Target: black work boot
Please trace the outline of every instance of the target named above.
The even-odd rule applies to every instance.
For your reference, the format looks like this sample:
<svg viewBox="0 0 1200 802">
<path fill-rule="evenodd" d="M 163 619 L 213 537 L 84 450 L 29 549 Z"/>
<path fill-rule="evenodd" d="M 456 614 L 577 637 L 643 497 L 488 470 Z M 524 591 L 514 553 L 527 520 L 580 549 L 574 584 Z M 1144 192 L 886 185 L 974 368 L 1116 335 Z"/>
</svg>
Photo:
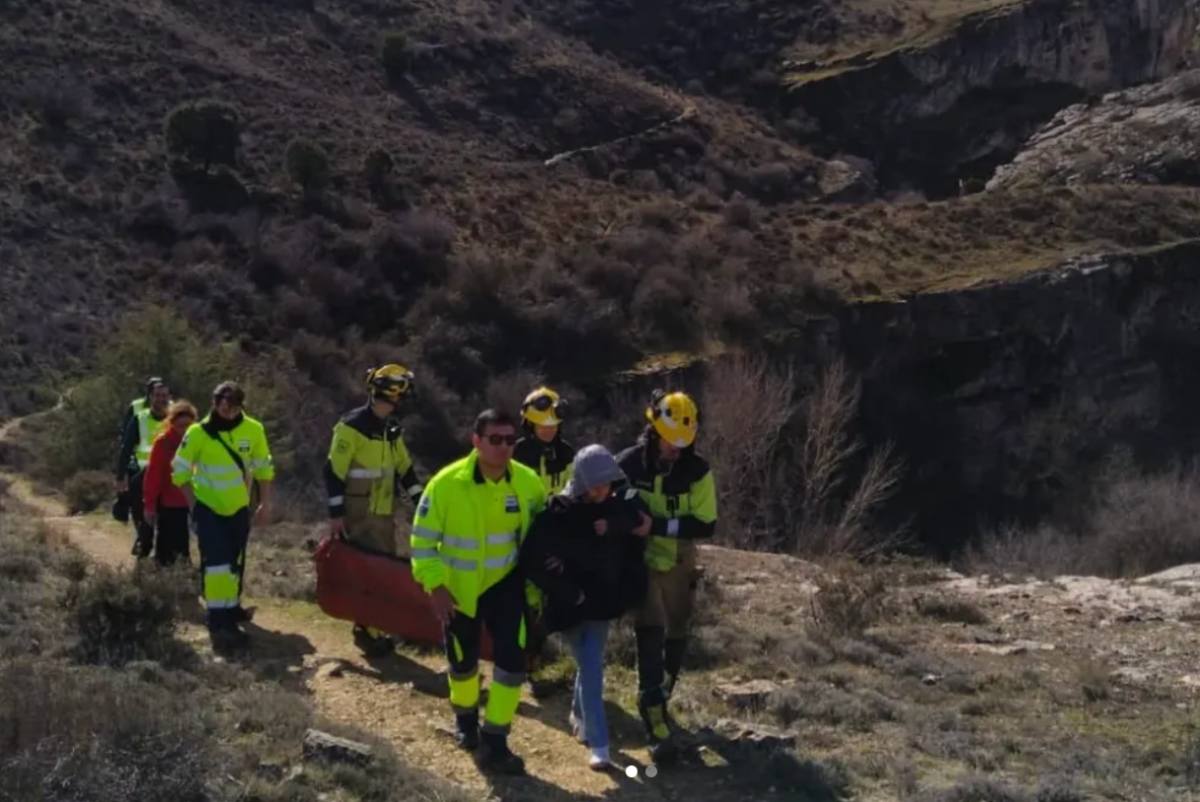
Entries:
<svg viewBox="0 0 1200 802">
<path fill-rule="evenodd" d="M 639 711 L 646 729 L 648 739 L 650 743 L 649 749 L 651 758 L 657 764 L 667 764 L 673 762 L 678 756 L 679 749 L 668 722 L 665 703 L 658 702 L 650 704 L 639 704 Z"/>
<path fill-rule="evenodd" d="M 369 629 L 360 625 L 355 625 L 353 632 L 354 642 L 366 657 L 373 658 L 384 657 L 394 652 L 395 645 L 391 638 L 385 635 L 373 635 Z"/>
<path fill-rule="evenodd" d="M 525 773 L 524 761 L 509 749 L 507 743 L 507 735 L 503 733 L 486 732 L 482 734 L 482 743 L 478 755 L 477 762 L 480 769 L 485 772 L 508 775 L 521 775 Z"/>
<path fill-rule="evenodd" d="M 221 654 L 228 654 L 243 651 L 249 646 L 249 636 L 244 632 L 235 626 L 223 626 L 210 630 L 210 636 L 214 652 Z"/>
<path fill-rule="evenodd" d="M 455 740 L 458 747 L 466 751 L 473 751 L 478 748 L 480 740 L 478 718 L 477 714 L 464 713 L 456 715 L 456 725 Z"/>
</svg>

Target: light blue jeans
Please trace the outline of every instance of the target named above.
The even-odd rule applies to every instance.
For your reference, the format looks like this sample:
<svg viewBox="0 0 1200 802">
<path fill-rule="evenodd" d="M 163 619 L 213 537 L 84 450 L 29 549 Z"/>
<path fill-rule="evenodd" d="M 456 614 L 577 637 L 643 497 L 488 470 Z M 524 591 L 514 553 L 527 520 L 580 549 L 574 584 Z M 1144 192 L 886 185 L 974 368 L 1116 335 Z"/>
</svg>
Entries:
<svg viewBox="0 0 1200 802">
<path fill-rule="evenodd" d="M 577 669 L 572 706 L 572 712 L 581 723 L 588 746 L 593 750 L 606 749 L 609 743 L 603 696 L 604 678 L 604 652 L 610 621 L 585 621 L 563 632 L 563 636 L 572 652 L 577 665 Z"/>
</svg>

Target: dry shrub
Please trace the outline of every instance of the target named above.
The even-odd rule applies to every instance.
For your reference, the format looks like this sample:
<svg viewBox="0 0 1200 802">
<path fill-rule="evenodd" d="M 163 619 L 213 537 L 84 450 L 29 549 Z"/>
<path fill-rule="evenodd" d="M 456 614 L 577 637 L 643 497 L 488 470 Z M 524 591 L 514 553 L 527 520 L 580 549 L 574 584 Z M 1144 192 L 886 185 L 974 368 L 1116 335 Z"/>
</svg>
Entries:
<svg viewBox="0 0 1200 802">
<path fill-rule="evenodd" d="M 976 777 L 962 781 L 949 788 L 924 793 L 917 797 L 917 802 L 1033 802 L 1031 796 L 1023 791 L 988 779 Z"/>
<path fill-rule="evenodd" d="M 811 599 L 812 622 L 809 634 L 816 639 L 828 641 L 834 638 L 857 637 L 888 615 L 891 607 L 886 582 L 882 573 L 850 563 L 835 563 L 815 578 L 818 589 Z"/>
<path fill-rule="evenodd" d="M 107 501 L 111 500 L 115 492 L 113 476 L 108 472 L 89 470 L 78 472 L 65 482 L 63 489 L 71 513 L 89 512 L 97 508 Z"/>
<path fill-rule="evenodd" d="M 209 734 L 212 724 L 201 705 L 180 689 L 143 681 L 133 673 L 87 667 L 71 668 L 49 661 L 18 660 L 0 666 L 0 777 L 4 777 L 0 798 L 15 800 L 114 802 L 136 799 L 152 802 L 201 802 L 209 798 L 205 791 L 205 781 L 216 768 L 214 741 Z"/>
<path fill-rule="evenodd" d="M 544 383 L 544 376 L 538 371 L 521 368 L 491 378 L 483 395 L 487 407 L 507 412 L 519 417 L 523 400 L 530 391 Z"/>
<path fill-rule="evenodd" d="M 902 464 L 894 457 L 890 443 L 867 455 L 855 486 L 847 489 L 857 459 L 866 448 L 852 428 L 861 397 L 861 383 L 851 375 L 844 363 L 837 361 L 829 366 L 805 406 L 805 432 L 799 448 L 799 468 L 802 492 L 797 504 L 785 505 L 786 514 L 792 519 L 793 550 L 808 554 L 850 554 L 862 558 L 891 550 L 900 544 L 900 533 L 880 531 L 870 526 L 869 517 L 896 492 L 903 474 Z M 781 494 L 782 498 L 798 498 L 795 494 Z M 786 484 L 788 477 L 780 477 L 780 482 Z"/>
<path fill-rule="evenodd" d="M 174 630 L 180 604 L 190 590 L 193 596 L 196 590 L 195 579 L 187 574 L 185 567 L 175 571 L 162 571 L 140 566 L 132 572 L 118 571 L 103 567 L 97 568 L 93 575 L 71 588 L 66 602 L 71 612 L 77 636 L 76 653 L 85 662 L 120 665 L 132 660 L 165 658 L 172 655 Z"/>
<path fill-rule="evenodd" d="M 918 599 L 916 603 L 917 609 L 920 614 L 939 621 L 980 625 L 988 623 L 988 619 L 985 613 L 975 604 L 964 599 L 941 596 L 931 596 Z"/>
<path fill-rule="evenodd" d="M 904 469 L 888 444 L 870 453 L 854 431 L 861 388 L 842 362 L 832 363 L 804 403 L 795 403 L 792 371 L 772 368 L 764 359 L 736 356 L 708 379 L 702 400 L 706 449 L 718 476 L 737 478 L 718 483 L 723 521 L 721 535 L 729 544 L 743 548 L 775 549 L 811 556 L 850 556 L 861 560 L 891 551 L 902 543 L 902 530 L 878 527 L 875 517 L 898 489 Z"/>
<path fill-rule="evenodd" d="M 718 483 L 718 505 L 721 512 L 720 537 L 723 542 L 738 548 L 760 548 L 772 545 L 761 511 L 779 449 L 782 432 L 797 412 L 793 397 L 794 376 L 790 370 L 773 370 L 763 357 L 738 355 L 721 368 L 719 380 L 707 382 L 701 399 L 706 453 L 716 476 L 726 478 Z"/>
<path fill-rule="evenodd" d="M 1141 475 L 1126 466 L 1110 470 L 1093 493 L 1084 498 L 1078 524 L 1071 526 L 1044 525 L 1026 532 L 1011 526 L 981 539 L 964 553 L 963 562 L 968 571 L 993 573 L 1022 572 L 1044 577 L 1065 574 L 1091 574 L 1113 578 L 1142 576 L 1177 565 L 1200 561 L 1200 471 L 1178 469 L 1155 475 Z"/>
<path fill-rule="evenodd" d="M 781 725 L 787 727 L 799 720 L 815 721 L 835 726 L 845 726 L 861 732 L 869 732 L 876 723 L 897 720 L 897 710 L 895 704 L 875 691 L 869 689 L 854 693 L 819 683 L 801 683 L 775 691 L 767 700 L 767 709 Z"/>
</svg>

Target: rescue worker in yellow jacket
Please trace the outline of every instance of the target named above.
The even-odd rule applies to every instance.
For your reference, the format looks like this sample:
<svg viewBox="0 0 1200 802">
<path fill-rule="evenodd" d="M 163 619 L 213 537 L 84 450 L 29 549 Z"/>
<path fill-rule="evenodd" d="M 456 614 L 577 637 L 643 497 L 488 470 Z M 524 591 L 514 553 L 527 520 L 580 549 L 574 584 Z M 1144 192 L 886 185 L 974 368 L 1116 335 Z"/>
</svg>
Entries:
<svg viewBox="0 0 1200 802">
<path fill-rule="evenodd" d="M 543 483 L 549 496 L 562 493 L 571 477 L 575 449 L 563 439 L 561 430 L 567 405 L 557 392 L 543 385 L 530 392 L 521 406 L 523 435 L 518 441 L 513 458 L 537 472 Z"/>
<path fill-rule="evenodd" d="M 189 426 L 172 462 L 172 483 L 182 488 L 193 510 L 199 543 L 207 624 L 214 648 L 222 651 L 246 646 L 248 636 L 237 625 L 249 619 L 240 602 L 245 568 L 245 554 L 251 524 L 250 509 L 252 487 L 257 483 L 260 502 L 255 514 L 255 522 L 264 523 L 270 512 L 274 467 L 263 425 L 243 412 L 245 393 L 237 383 L 227 380 L 214 389 L 212 411 L 201 421 Z"/>
<path fill-rule="evenodd" d="M 672 722 L 666 706 L 682 667 L 698 576 L 696 540 L 712 537 L 718 517 L 715 481 L 708 463 L 694 452 L 699 413 L 695 402 L 684 392 L 655 392 L 645 413 L 648 425 L 637 444 L 618 455 L 619 465 L 650 510 L 652 521 L 645 557 L 649 575 L 648 592 L 635 621 L 639 686 L 639 709 L 650 739 L 652 754 L 657 761 L 669 760 L 676 752 L 671 737 Z"/>
<path fill-rule="evenodd" d="M 126 415 L 116 468 L 116 487 L 118 495 L 125 494 L 124 503 L 133 519 L 135 532 L 132 554 L 139 558 L 148 557 L 153 548 L 155 526 L 145 520 L 142 499 L 144 473 L 149 463 L 150 454 L 155 436 L 165 426 L 168 408 L 171 401 L 171 390 L 164 380 L 156 377 L 148 380 L 146 398 L 132 401 Z"/>
<path fill-rule="evenodd" d="M 395 495 L 403 493 L 415 503 L 423 491 L 395 416 L 402 401 L 414 391 L 414 375 L 402 365 L 391 363 L 367 371 L 368 402 L 344 415 L 334 427 L 324 474 L 327 491 L 330 533 L 368 549 L 390 555 L 408 556 L 407 541 L 398 549 L 393 512 Z M 383 656 L 394 652 L 394 643 L 386 633 L 356 623 L 353 631 L 356 644 L 369 656 Z"/>
<path fill-rule="evenodd" d="M 546 494 L 542 483 L 532 469 L 511 460 L 517 437 L 516 423 L 508 413 L 487 409 L 476 418 L 472 439 L 474 450 L 467 456 L 443 468 L 429 482 L 418 505 L 411 536 L 413 577 L 430 593 L 432 610 L 444 628 L 444 642 L 449 665 L 449 696 L 456 718 L 456 739 L 461 748 L 477 751 L 481 769 L 508 774 L 523 774 L 525 763 L 508 748 L 507 736 L 518 705 L 525 667 L 524 580 L 516 569 L 519 547 L 534 517 L 545 507 Z M 493 640 L 494 666 L 481 734 L 478 717 L 480 682 L 478 667 L 481 623 L 486 623 Z"/>
</svg>

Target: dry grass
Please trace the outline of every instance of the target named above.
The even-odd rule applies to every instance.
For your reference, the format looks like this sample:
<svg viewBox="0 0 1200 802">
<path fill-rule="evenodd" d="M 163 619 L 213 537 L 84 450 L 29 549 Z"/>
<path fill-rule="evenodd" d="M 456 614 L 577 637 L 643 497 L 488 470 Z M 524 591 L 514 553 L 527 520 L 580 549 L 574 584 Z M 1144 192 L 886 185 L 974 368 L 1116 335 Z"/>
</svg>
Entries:
<svg viewBox="0 0 1200 802">
<path fill-rule="evenodd" d="M 451 802 L 471 797 L 397 758 L 391 747 L 360 731 L 329 724 L 314 715 L 306 699 L 276 683 L 259 681 L 249 670 L 205 660 L 179 644 L 169 648 L 176 601 L 195 580 L 149 567 L 131 574 L 95 569 L 85 577 L 78 553 L 44 536 L 26 515 L 0 515 L 0 552 L 7 556 L 8 573 L 0 583 L 0 799 L 4 802 L 126 802 L 132 798 L 155 802 L 202 802 L 215 799 L 251 799 L 298 802 L 335 798 L 351 802 L 416 800 Z M 301 763 L 301 741 L 305 729 L 315 726 L 371 743 L 377 759 L 367 768 L 311 766 Z M 123 666 L 79 664 L 78 658 Z"/>
<path fill-rule="evenodd" d="M 1177 565 L 1200 561 L 1200 475 L 1194 470 L 1175 470 L 1160 474 L 1142 475 L 1126 465 L 1112 468 L 1091 492 L 1075 502 L 1078 507 L 1060 511 L 1062 520 L 1077 523 L 1045 524 L 1030 530 L 1008 527 L 992 533 L 986 533 L 966 550 L 961 561 L 969 571 L 1001 574 L 1029 574 L 1045 578 L 1063 574 L 1091 574 L 1109 577 L 1138 577 Z"/>
</svg>

